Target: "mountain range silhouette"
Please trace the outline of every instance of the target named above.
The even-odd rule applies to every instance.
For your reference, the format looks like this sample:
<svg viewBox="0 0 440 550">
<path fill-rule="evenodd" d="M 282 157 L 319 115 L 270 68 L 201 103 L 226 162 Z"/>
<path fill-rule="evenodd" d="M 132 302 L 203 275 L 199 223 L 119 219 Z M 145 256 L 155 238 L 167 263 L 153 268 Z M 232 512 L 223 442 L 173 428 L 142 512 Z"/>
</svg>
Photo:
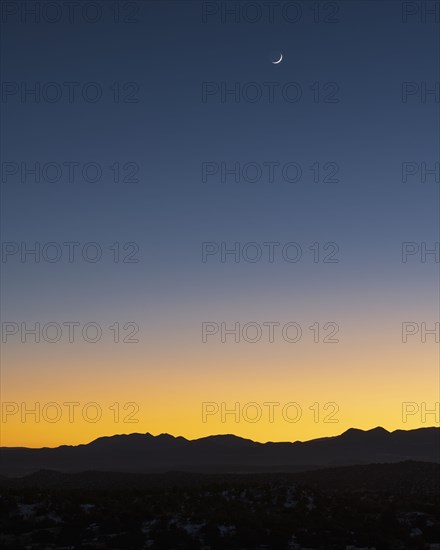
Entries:
<svg viewBox="0 0 440 550">
<path fill-rule="evenodd" d="M 49 448 L 3 447 L 1 453 L 0 475 L 21 476 L 45 469 L 63 472 L 102 471 L 143 473 L 173 471 L 212 472 L 244 472 L 297 471 L 316 468 L 381 463 L 392 463 L 406 461 L 440 462 L 440 428 L 430 427 L 411 430 L 398 430 L 390 432 L 380 427 L 365 431 L 352 428 L 338 436 L 322 438 L 303 442 L 274 442 L 260 443 L 233 435 L 215 435 L 193 440 L 166 434 L 155 436 L 149 433 L 143 434 L 138 433 L 101 437 L 87 444 Z"/>
</svg>

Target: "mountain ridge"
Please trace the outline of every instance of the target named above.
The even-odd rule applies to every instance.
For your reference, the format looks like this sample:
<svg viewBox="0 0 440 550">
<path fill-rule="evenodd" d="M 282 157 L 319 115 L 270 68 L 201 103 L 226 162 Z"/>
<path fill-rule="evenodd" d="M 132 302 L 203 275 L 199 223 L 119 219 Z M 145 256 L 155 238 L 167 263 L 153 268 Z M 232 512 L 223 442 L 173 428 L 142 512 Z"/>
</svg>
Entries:
<svg viewBox="0 0 440 550">
<path fill-rule="evenodd" d="M 440 462 L 440 427 L 427 427 L 410 430 L 397 430 L 390 432 L 380 426 L 370 430 L 350 429 L 339 435 L 303 441 L 287 442 L 257 442 L 231 434 L 219 434 L 191 440 L 181 437 L 163 433 L 158 435 L 134 433 L 100 437 L 88 443 L 74 446 L 45 447 L 41 448 L 1 447 L 2 459 L 0 466 L 0 475 L 24 475 L 43 469 L 67 472 L 75 472 L 88 470 L 134 472 L 156 472 L 168 470 L 197 471 L 253 471 L 284 468 L 293 470 L 300 466 L 327 467 L 374 463 L 390 463 L 411 460 L 430 462 Z"/>
<path fill-rule="evenodd" d="M 387 434 L 418 432 L 429 430 L 439 430 L 440 434 L 440 427 L 435 426 L 431 426 L 409 430 L 398 429 L 390 431 L 378 425 L 377 427 L 365 430 L 358 428 L 350 428 L 338 435 L 315 438 L 309 440 L 279 441 L 270 440 L 263 442 L 257 441 L 230 433 L 220 434 L 214 434 L 193 439 L 189 439 L 182 436 L 175 436 L 169 433 L 163 432 L 155 436 L 149 432 L 143 433 L 137 432 L 116 434 L 101 436 L 86 443 L 81 443 L 74 445 L 63 444 L 56 447 L 48 447 L 4 446 L 0 446 L 0 449 L 26 449 L 35 450 L 46 449 L 75 448 L 90 445 L 102 441 L 116 440 L 120 438 L 140 438 L 157 439 L 164 438 L 189 442 L 193 442 L 223 438 L 252 442 L 260 445 L 273 444 L 288 444 L 307 443 L 335 439 L 350 434 L 374 434 L 378 433 Z"/>
</svg>

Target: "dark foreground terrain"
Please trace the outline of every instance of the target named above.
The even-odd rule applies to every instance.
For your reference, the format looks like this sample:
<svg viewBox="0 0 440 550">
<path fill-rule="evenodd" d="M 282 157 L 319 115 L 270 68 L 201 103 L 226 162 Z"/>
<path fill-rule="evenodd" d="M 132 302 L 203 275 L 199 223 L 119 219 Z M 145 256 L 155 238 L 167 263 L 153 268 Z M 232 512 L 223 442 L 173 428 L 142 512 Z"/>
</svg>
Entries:
<svg viewBox="0 0 440 550">
<path fill-rule="evenodd" d="M 379 550 L 440 549 L 440 464 L 408 461 L 396 464 L 376 464 L 292 473 L 236 474 L 199 474 L 185 473 L 151 474 L 115 474 L 107 472 L 87 472 L 75 474 L 41 471 L 22 478 L 0 478 L 0 545 L 8 549 L 179 549 L 291 549 L 375 549 Z"/>
</svg>

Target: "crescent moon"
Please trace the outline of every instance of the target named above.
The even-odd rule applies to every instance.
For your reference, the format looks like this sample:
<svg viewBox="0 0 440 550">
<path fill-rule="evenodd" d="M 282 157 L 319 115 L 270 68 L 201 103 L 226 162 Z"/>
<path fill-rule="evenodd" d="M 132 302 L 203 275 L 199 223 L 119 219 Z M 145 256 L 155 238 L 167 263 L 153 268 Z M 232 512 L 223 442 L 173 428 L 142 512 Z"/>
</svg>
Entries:
<svg viewBox="0 0 440 550">
<path fill-rule="evenodd" d="M 283 59 L 283 55 L 281 52 L 280 57 L 281 58 L 277 61 L 272 62 L 273 64 L 277 64 L 281 63 L 281 62 Z"/>
</svg>

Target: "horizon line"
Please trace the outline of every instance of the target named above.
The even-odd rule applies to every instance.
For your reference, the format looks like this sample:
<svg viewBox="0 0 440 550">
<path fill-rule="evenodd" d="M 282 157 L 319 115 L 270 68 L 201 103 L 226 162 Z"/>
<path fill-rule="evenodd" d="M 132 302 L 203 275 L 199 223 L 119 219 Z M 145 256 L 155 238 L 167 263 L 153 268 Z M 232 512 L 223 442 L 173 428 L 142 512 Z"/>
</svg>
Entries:
<svg viewBox="0 0 440 550">
<path fill-rule="evenodd" d="M 372 428 L 366 429 L 351 427 L 342 432 L 337 435 L 319 437 L 303 440 L 288 441 L 284 440 L 276 441 L 271 440 L 263 441 L 258 441 L 245 437 L 230 433 L 223 433 L 213 434 L 192 439 L 189 439 L 184 436 L 179 435 L 175 435 L 165 432 L 154 435 L 150 432 L 140 433 L 142 432 L 120 433 L 115 433 L 111 435 L 103 435 L 96 438 L 85 443 L 71 444 L 63 444 L 52 447 L 46 446 L 41 447 L 17 446 L 6 446 L 0 445 L 0 449 L 30 449 L 34 450 L 45 449 L 56 449 L 62 447 L 73 447 L 86 446 L 102 439 L 109 439 L 117 437 L 128 437 L 137 435 L 142 436 L 149 436 L 156 438 L 163 436 L 168 436 L 174 439 L 183 439 L 188 442 L 199 441 L 205 439 L 216 437 L 233 437 L 245 441 L 249 441 L 260 444 L 277 443 L 287 443 L 291 444 L 298 443 L 304 443 L 326 439 L 331 439 L 339 437 L 350 431 L 356 431 L 366 433 L 377 430 L 382 430 L 389 434 L 400 432 L 409 432 L 435 428 L 440 430 L 440 426 L 431 425 L 406 430 L 399 428 L 391 431 L 381 426 L 376 426 Z"/>
</svg>

